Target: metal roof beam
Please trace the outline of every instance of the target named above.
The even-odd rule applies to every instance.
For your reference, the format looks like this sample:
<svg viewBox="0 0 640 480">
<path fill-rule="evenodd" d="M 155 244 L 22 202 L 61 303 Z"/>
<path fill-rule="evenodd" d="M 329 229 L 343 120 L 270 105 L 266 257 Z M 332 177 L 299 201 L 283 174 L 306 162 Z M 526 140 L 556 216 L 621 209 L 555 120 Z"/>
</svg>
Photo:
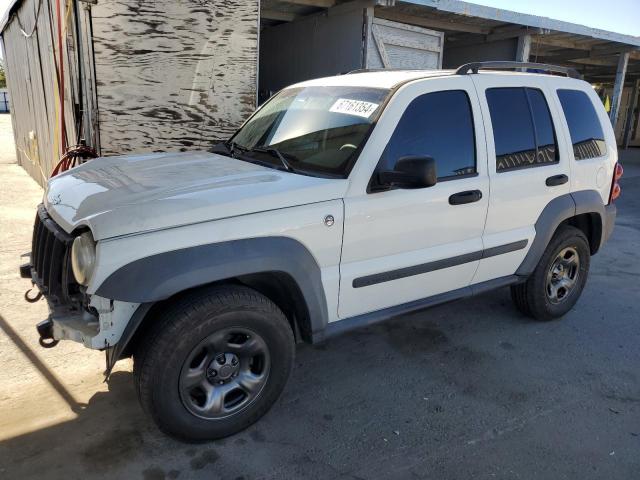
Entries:
<svg viewBox="0 0 640 480">
<path fill-rule="evenodd" d="M 518 37 L 522 35 L 539 35 L 549 32 L 539 28 L 534 28 L 524 27 L 520 25 L 511 25 L 507 26 L 494 28 L 486 37 L 486 42 L 496 41 L 505 39 Z"/>
<path fill-rule="evenodd" d="M 640 48 L 630 46 L 621 44 L 610 43 L 608 44 L 600 45 L 596 45 L 591 48 L 591 52 L 590 56 L 594 57 L 599 56 L 606 56 L 618 54 L 627 52 L 636 51 L 640 51 Z"/>
<path fill-rule="evenodd" d="M 330 8 L 336 4 L 336 0 L 279 0 L 285 3 L 294 4 L 292 5 L 306 6 L 322 8 Z"/>
<path fill-rule="evenodd" d="M 545 45 L 568 49 L 580 49 L 580 43 L 572 40 L 559 38 L 554 36 L 552 37 L 546 34 L 537 34 L 534 40 L 539 43 Z M 550 34 L 555 35 L 555 33 Z"/>
<path fill-rule="evenodd" d="M 483 43 L 483 37 L 479 36 L 476 34 L 465 34 L 461 35 L 454 35 L 456 36 L 449 35 L 445 35 L 445 43 L 450 47 L 464 47 L 472 45 L 478 45 Z"/>
<path fill-rule="evenodd" d="M 598 77 L 607 76 L 612 77 L 616 75 L 617 67 L 616 65 L 612 65 L 607 68 L 599 66 L 594 68 L 590 68 L 588 67 L 579 69 L 580 72 L 589 77 L 600 76 Z M 628 65 L 626 72 L 627 75 L 635 75 L 640 74 L 640 65 Z"/>
<path fill-rule="evenodd" d="M 586 57 L 584 58 L 577 58 L 569 60 L 568 61 L 573 63 L 585 65 L 602 66 L 607 66 L 614 67 L 617 63 L 617 57 L 603 58 L 596 58 Z"/>
<path fill-rule="evenodd" d="M 395 9 L 377 8 L 375 15 L 388 20 L 400 22 L 428 28 L 451 31 L 479 34 L 487 34 L 492 30 L 488 27 L 465 23 L 453 20 L 451 21 L 436 19 L 432 17 L 417 16 L 399 12 Z"/>
<path fill-rule="evenodd" d="M 295 14 L 291 13 L 272 10 L 261 10 L 260 15 L 261 19 L 278 21 L 289 22 L 295 20 L 296 16 Z"/>
<path fill-rule="evenodd" d="M 566 49 L 557 49 L 559 50 L 554 50 L 544 53 L 538 55 L 544 57 L 550 61 L 566 61 L 576 59 L 589 58 L 590 50 Z"/>
</svg>

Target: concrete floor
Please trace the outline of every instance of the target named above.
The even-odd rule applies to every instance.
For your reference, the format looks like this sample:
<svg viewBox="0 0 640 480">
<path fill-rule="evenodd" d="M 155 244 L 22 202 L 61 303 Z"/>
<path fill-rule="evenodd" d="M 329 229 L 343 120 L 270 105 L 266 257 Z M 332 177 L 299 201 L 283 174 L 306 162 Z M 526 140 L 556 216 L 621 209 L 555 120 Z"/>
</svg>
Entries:
<svg viewBox="0 0 640 480">
<path fill-rule="evenodd" d="M 11 124 L 11 115 L 4 113 L 0 113 L 0 164 L 8 164 L 16 162 L 16 155 Z"/>
<path fill-rule="evenodd" d="M 115 478 L 168 479 L 345 478 L 364 479 L 421 478 L 448 479 L 631 479 L 640 477 L 640 328 L 637 304 L 640 292 L 640 152 L 629 153 L 617 227 L 610 243 L 593 260 L 590 281 L 577 307 L 562 320 L 540 324 L 522 317 L 511 305 L 507 289 L 400 318 L 338 338 L 318 347 L 300 346 L 295 371 L 281 399 L 266 417 L 248 430 L 226 440 L 191 446 L 162 436 L 140 410 L 133 390 L 130 361 L 122 361 L 108 383 L 102 383 L 103 355 L 67 341 L 48 351 L 38 346 L 34 324 L 46 316 L 44 301 L 30 306 L 21 298 L 30 283 L 18 277 L 19 254 L 29 250 L 32 220 L 42 190 L 10 158 L 0 160 L 0 442 L 0 478 Z"/>
</svg>

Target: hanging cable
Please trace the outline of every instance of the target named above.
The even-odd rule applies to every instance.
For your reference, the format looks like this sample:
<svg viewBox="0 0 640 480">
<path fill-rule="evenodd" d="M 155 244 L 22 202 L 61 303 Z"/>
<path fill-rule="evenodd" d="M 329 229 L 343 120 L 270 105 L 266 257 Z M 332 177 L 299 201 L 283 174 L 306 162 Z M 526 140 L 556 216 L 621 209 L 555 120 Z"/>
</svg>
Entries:
<svg viewBox="0 0 640 480">
<path fill-rule="evenodd" d="M 56 5 L 58 25 L 57 32 L 59 50 L 58 53 L 58 97 L 60 109 L 60 128 L 61 148 L 63 155 L 51 173 L 51 178 L 59 174 L 98 156 L 95 149 L 87 145 L 78 132 L 79 143 L 71 147 L 67 147 L 67 141 L 65 117 L 65 96 L 64 57 L 66 42 L 62 44 L 63 36 L 63 21 L 61 5 L 61 0 L 56 0 Z M 71 17 L 71 6 L 69 3 L 64 20 L 64 30 L 68 30 Z"/>
<path fill-rule="evenodd" d="M 63 158 L 67 151 L 66 138 L 65 111 L 64 79 L 64 63 L 62 38 L 62 20 L 61 0 L 56 0 L 57 22 L 57 32 L 59 60 L 59 92 L 60 108 L 61 130 L 61 150 L 63 154 Z"/>
<path fill-rule="evenodd" d="M 52 172 L 51 177 L 55 177 L 58 174 L 68 170 L 89 160 L 98 156 L 95 149 L 84 144 L 80 144 L 72 147 L 64 154 Z"/>
<path fill-rule="evenodd" d="M 27 38 L 29 38 L 36 32 L 37 28 L 38 20 L 41 8 L 42 0 L 38 0 L 38 1 L 33 28 L 32 28 L 30 33 L 26 33 L 26 30 L 23 25 L 18 14 L 17 9 L 14 13 L 11 18 L 15 18 L 18 24 L 21 34 Z"/>
</svg>

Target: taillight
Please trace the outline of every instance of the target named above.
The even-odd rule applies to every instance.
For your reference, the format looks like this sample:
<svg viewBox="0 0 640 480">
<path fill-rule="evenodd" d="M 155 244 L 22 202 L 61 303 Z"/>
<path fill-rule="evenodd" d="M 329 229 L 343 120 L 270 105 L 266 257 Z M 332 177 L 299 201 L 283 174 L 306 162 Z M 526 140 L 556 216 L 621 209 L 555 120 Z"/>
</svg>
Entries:
<svg viewBox="0 0 640 480">
<path fill-rule="evenodd" d="M 616 163 L 614 170 L 614 172 L 609 200 L 609 204 L 614 201 L 621 195 L 621 188 L 618 182 L 622 176 L 624 171 L 622 166 L 620 163 Z"/>
</svg>

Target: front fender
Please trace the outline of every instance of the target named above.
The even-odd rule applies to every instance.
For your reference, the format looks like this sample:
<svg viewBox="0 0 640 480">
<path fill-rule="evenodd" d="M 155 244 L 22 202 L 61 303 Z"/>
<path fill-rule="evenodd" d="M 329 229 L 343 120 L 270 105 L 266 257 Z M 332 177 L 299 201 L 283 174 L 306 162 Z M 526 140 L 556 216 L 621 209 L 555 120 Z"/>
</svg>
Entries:
<svg viewBox="0 0 640 480">
<path fill-rule="evenodd" d="M 286 237 L 263 237 L 229 241 L 186 248 L 153 255 L 136 260 L 116 270 L 97 288 L 96 294 L 102 297 L 134 303 L 147 304 L 166 299 L 182 291 L 214 282 L 244 275 L 268 272 L 282 272 L 291 276 L 298 286 L 305 300 L 309 314 L 312 331 L 323 330 L 328 321 L 327 303 L 321 277 L 321 271 L 313 256 L 304 245 L 294 239 Z"/>
</svg>

